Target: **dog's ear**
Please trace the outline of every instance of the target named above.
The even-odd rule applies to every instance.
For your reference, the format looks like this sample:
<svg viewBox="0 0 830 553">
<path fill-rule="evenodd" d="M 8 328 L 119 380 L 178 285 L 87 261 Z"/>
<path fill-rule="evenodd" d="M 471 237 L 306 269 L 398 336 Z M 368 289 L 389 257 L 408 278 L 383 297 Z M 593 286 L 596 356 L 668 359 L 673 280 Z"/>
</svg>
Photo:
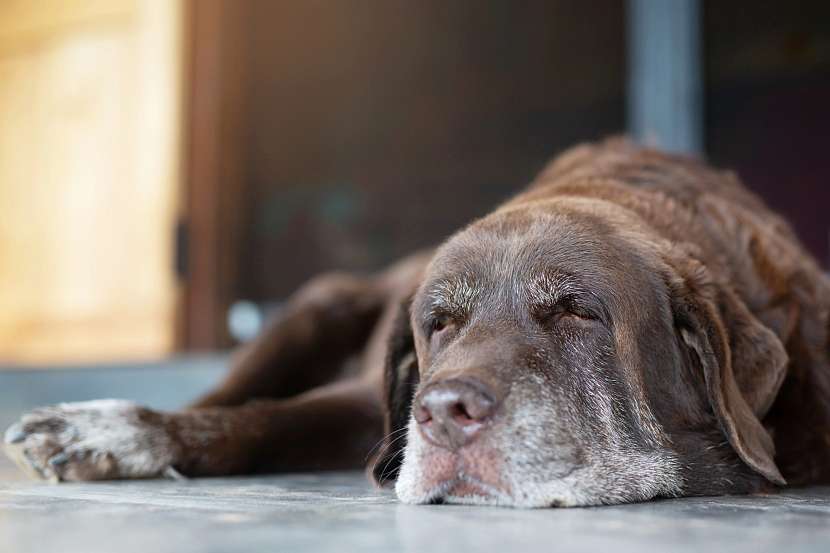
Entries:
<svg viewBox="0 0 830 553">
<path fill-rule="evenodd" d="M 411 297 L 399 304 L 392 326 L 388 342 L 384 371 L 383 406 L 385 416 L 384 429 L 385 436 L 371 465 L 371 476 L 376 484 L 383 486 L 395 481 L 402 462 L 403 451 L 407 442 L 406 436 L 412 401 L 419 379 L 419 373 L 414 341 L 410 320 Z"/>
<path fill-rule="evenodd" d="M 669 281 L 675 323 L 683 342 L 697 359 L 702 370 L 708 400 L 723 432 L 738 456 L 752 469 L 774 483 L 784 485 L 785 481 L 774 461 L 775 449 L 772 438 L 760 421 L 772 404 L 784 379 L 788 357 L 782 343 L 775 334 L 758 320 L 729 286 L 712 281 L 706 268 L 692 256 L 672 255 L 673 278 Z"/>
</svg>

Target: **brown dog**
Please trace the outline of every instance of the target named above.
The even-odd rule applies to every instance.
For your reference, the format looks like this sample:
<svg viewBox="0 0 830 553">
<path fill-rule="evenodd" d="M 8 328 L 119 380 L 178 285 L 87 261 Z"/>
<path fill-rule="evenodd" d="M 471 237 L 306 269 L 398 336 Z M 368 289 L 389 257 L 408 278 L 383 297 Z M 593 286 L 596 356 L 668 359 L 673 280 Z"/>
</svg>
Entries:
<svg viewBox="0 0 830 553">
<path fill-rule="evenodd" d="M 7 450 L 25 467 L 41 477 L 63 480 L 150 477 L 174 470 L 187 475 L 219 475 L 274 471 L 353 468 L 362 464 L 375 443 L 382 441 L 369 466 L 380 484 L 396 480 L 397 495 L 406 503 L 465 502 L 528 506 L 608 504 L 675 496 L 756 492 L 776 485 L 830 482 L 830 284 L 787 225 L 728 173 L 715 171 L 695 161 L 638 148 L 622 140 L 577 147 L 562 155 L 523 193 L 460 232 L 435 251 L 416 255 L 375 276 L 333 275 L 315 279 L 292 298 L 289 306 L 256 343 L 240 353 L 224 385 L 183 412 L 161 413 L 113 400 L 58 405 L 28 413 L 6 433 Z M 344 376 L 343 366 L 358 364 L 358 373 Z"/>
</svg>

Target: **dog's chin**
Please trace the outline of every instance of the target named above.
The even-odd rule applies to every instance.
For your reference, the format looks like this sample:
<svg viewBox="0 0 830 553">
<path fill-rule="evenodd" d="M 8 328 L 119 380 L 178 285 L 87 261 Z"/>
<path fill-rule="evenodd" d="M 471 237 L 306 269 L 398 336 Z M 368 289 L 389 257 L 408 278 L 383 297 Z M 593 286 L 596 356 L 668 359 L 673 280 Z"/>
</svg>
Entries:
<svg viewBox="0 0 830 553">
<path fill-rule="evenodd" d="M 569 507 L 594 504 L 588 498 L 575 495 L 569 488 L 569 478 L 554 478 L 551 482 L 531 484 L 532 479 L 528 479 L 528 485 L 522 485 L 514 479 L 507 480 L 491 466 L 482 474 L 473 463 L 471 467 L 458 457 L 440 454 L 427 456 L 404 463 L 395 485 L 396 494 L 403 503 L 424 505 L 435 504 L 449 504 L 527 508 Z"/>
<path fill-rule="evenodd" d="M 504 461 L 499 450 L 484 442 L 475 443 L 458 451 L 450 451 L 430 444 L 411 431 L 410 440 L 396 484 L 396 492 L 401 501 L 412 504 L 437 504 L 512 505 L 514 502 L 503 473 Z"/>
<path fill-rule="evenodd" d="M 397 490 L 399 497 L 403 503 L 426 505 L 446 504 L 461 505 L 490 506 L 530 509 L 577 506 L 566 498 L 524 495 L 517 497 L 462 473 L 455 478 L 443 482 L 423 491 L 403 490 L 399 486 Z"/>
<path fill-rule="evenodd" d="M 422 503 L 439 504 L 495 505 L 513 505 L 515 502 L 509 494 L 498 488 L 462 472 L 454 478 L 439 483 L 422 495 Z"/>
<path fill-rule="evenodd" d="M 396 495 L 405 504 L 451 504 L 484 505 L 521 508 L 542 508 L 589 505 L 597 503 L 591 489 L 579 494 L 575 490 L 584 487 L 579 485 L 579 466 L 564 465 L 541 481 L 538 474 L 527 474 L 513 466 L 500 449 L 486 442 L 477 442 L 454 453 L 427 443 L 416 431 L 411 431 L 403 462 L 395 484 Z"/>
<path fill-rule="evenodd" d="M 512 493 L 512 487 L 506 484 L 500 474 L 490 465 L 486 471 L 477 471 L 477 463 L 465 456 L 439 454 L 435 456 L 428 456 L 428 462 L 404 464 L 395 487 L 398 498 L 405 504 L 444 504 L 490 506 L 522 508 L 540 508 L 565 505 L 567 502 L 538 495 L 521 493 L 518 496 Z"/>
</svg>

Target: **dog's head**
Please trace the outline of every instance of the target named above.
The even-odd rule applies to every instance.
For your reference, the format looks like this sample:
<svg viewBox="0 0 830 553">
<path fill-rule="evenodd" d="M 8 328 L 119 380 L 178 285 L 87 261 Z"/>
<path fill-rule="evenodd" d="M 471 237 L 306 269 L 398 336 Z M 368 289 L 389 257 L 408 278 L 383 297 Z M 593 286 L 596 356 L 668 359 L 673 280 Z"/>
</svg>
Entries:
<svg viewBox="0 0 830 553">
<path fill-rule="evenodd" d="M 536 507 L 606 504 L 680 495 L 752 491 L 783 480 L 775 465 L 772 440 L 759 421 L 771 404 L 783 379 L 786 355 L 776 336 L 757 321 L 729 288 L 715 281 L 691 250 L 661 242 L 624 210 L 601 201 L 565 198 L 505 207 L 452 237 L 435 255 L 417 292 L 404 308 L 391 340 L 386 371 L 387 444 L 374 465 L 374 476 L 380 483 L 395 480 L 398 497 L 408 503 L 459 502 Z"/>
</svg>

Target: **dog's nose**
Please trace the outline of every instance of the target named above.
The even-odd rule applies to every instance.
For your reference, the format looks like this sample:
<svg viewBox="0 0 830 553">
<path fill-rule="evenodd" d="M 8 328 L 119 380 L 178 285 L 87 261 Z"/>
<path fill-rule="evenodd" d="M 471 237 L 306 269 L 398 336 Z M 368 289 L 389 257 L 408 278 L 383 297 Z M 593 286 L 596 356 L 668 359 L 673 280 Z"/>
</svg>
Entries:
<svg viewBox="0 0 830 553">
<path fill-rule="evenodd" d="M 437 446 L 454 451 L 468 444 L 477 437 L 495 412 L 498 405 L 495 394 L 482 382 L 468 378 L 443 380 L 428 385 L 416 399 L 414 413 L 415 418 L 427 439 Z"/>
</svg>

